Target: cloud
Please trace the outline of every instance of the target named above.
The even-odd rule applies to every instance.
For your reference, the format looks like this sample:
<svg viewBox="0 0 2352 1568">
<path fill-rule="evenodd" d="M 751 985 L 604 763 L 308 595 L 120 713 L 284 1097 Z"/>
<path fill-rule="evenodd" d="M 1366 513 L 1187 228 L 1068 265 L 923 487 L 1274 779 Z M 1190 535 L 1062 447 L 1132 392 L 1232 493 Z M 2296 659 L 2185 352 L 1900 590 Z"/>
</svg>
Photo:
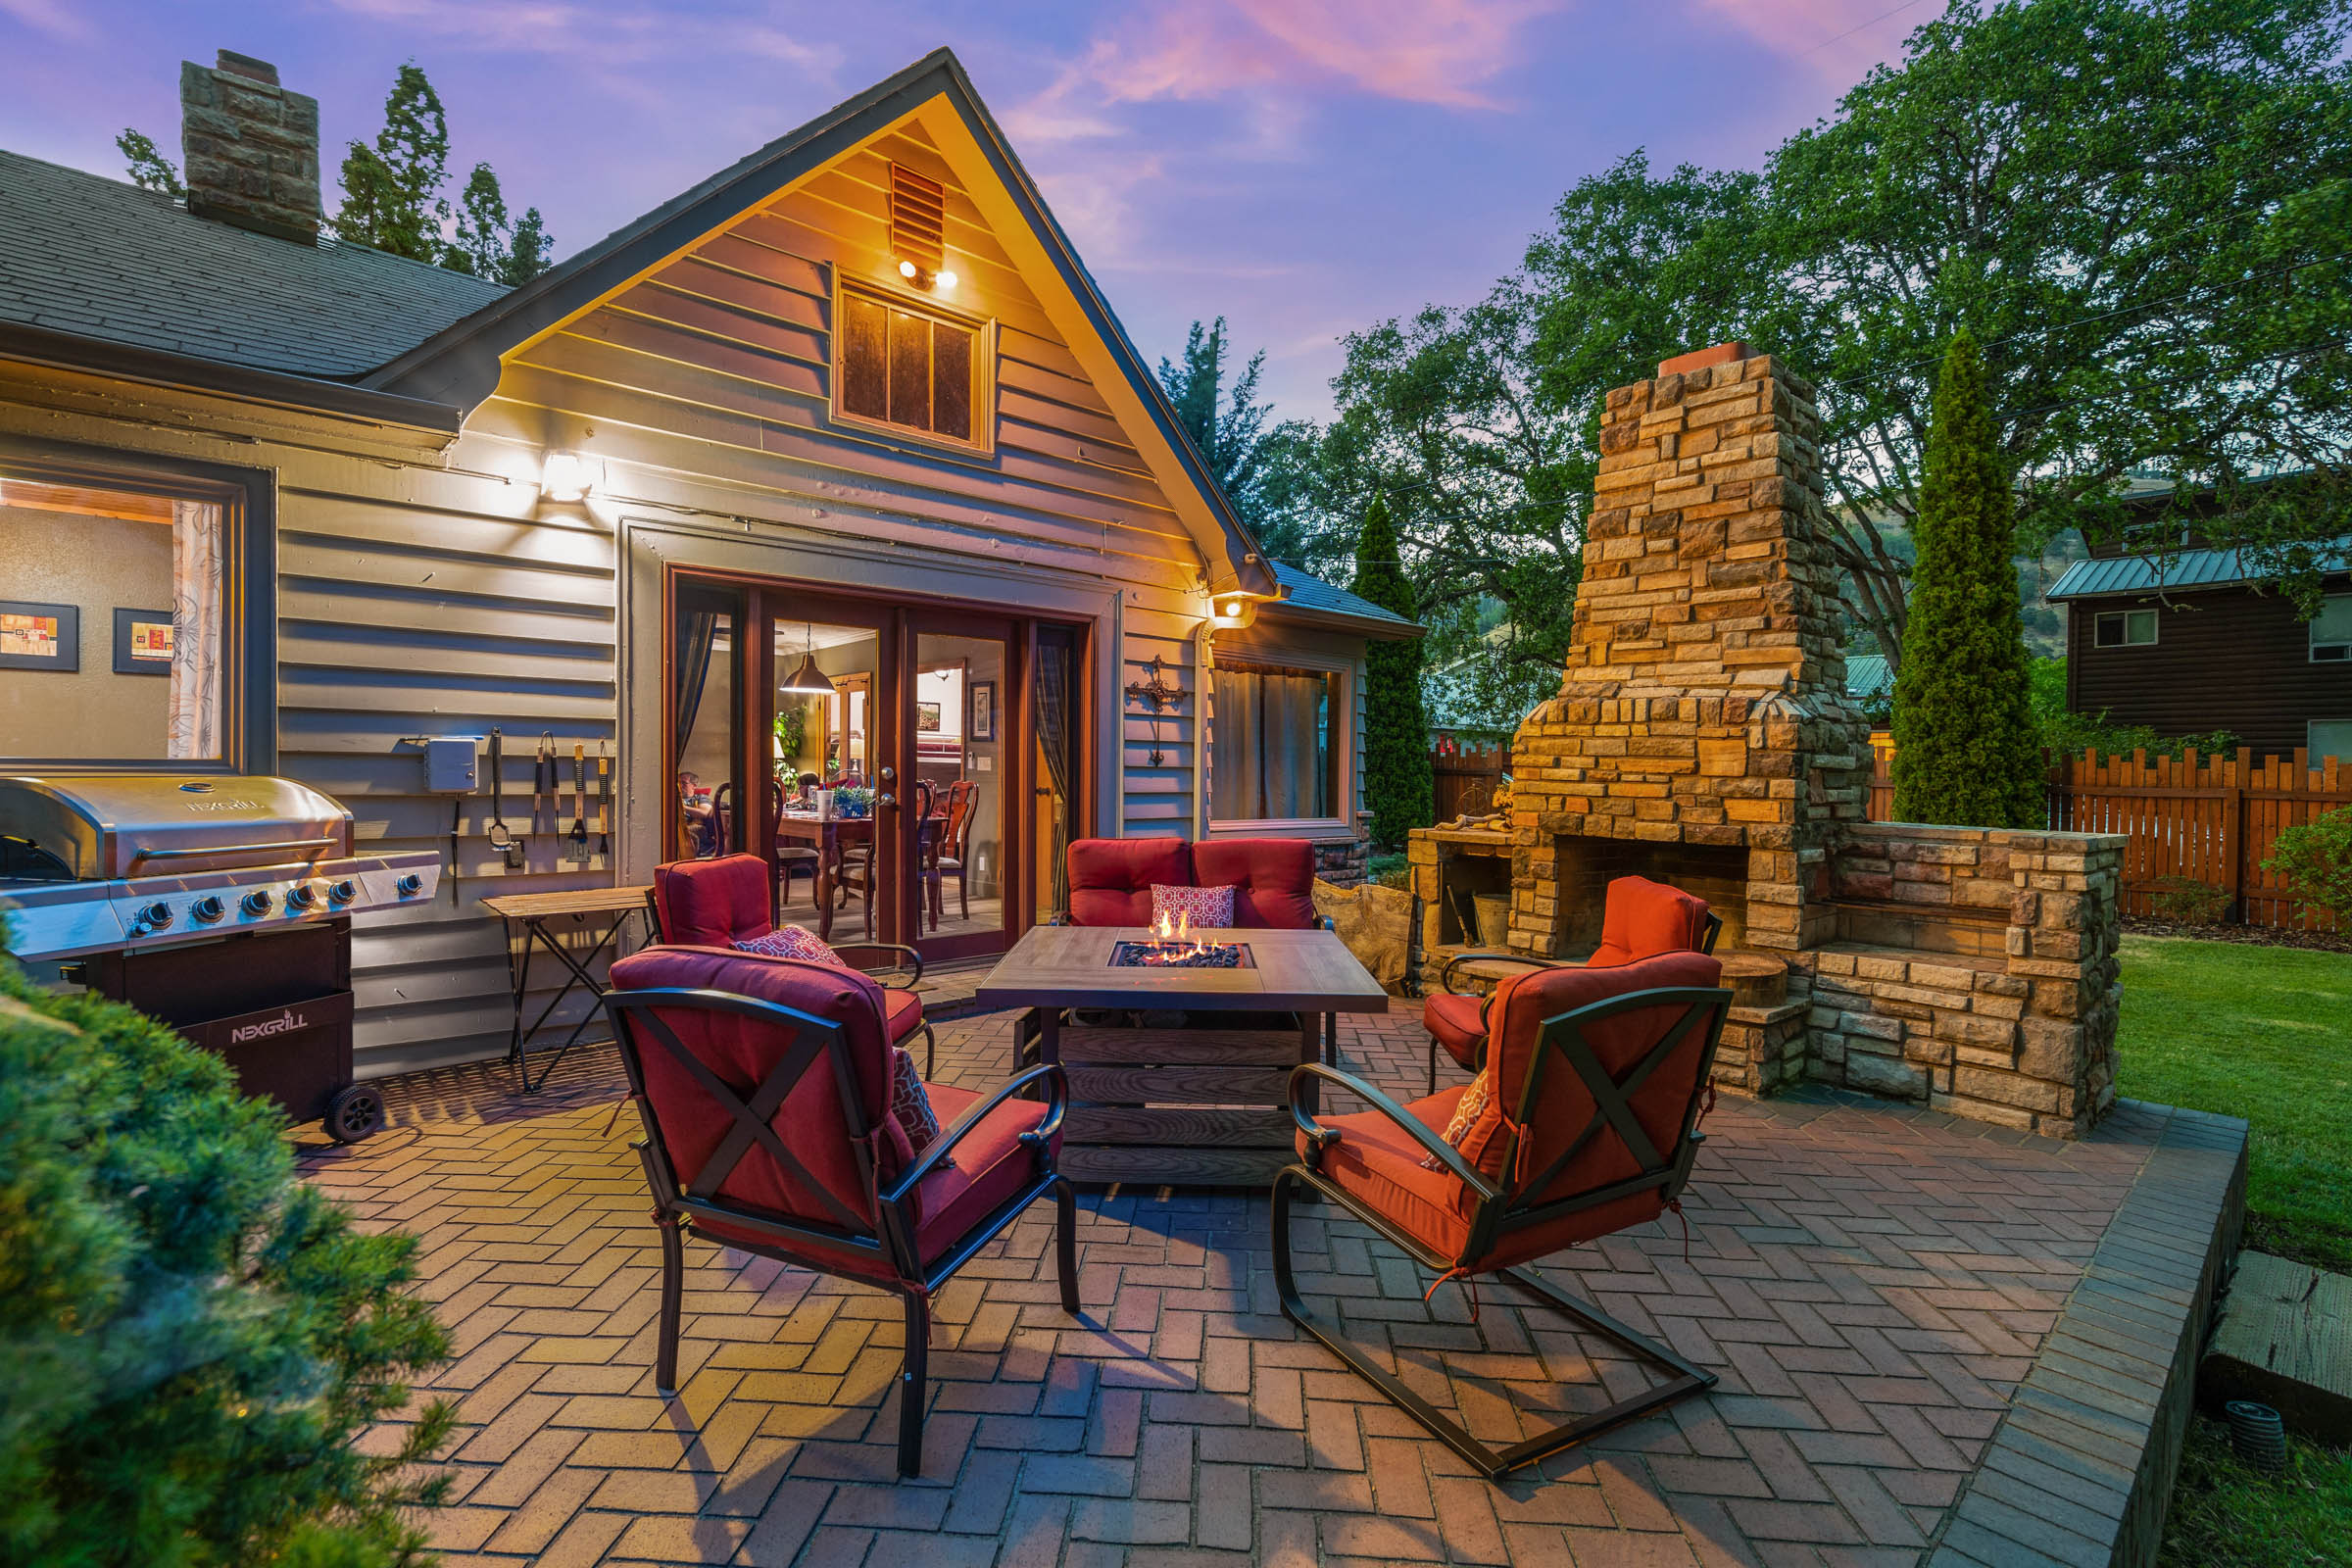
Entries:
<svg viewBox="0 0 2352 1568">
<path fill-rule="evenodd" d="M 89 28 L 85 21 L 58 0 L 0 0 L 0 16 L 12 18 L 30 29 L 61 39 L 78 40 L 89 36 Z"/>
<path fill-rule="evenodd" d="M 1897 52 L 1900 40 L 1913 28 L 1941 11 L 1940 0 L 1700 0 L 1705 10 L 1726 20 L 1779 56 L 1814 65 L 1827 75 L 1847 80 Z"/>
<path fill-rule="evenodd" d="M 338 9 L 355 17 L 432 34 L 481 52 L 523 54 L 567 59 L 610 77 L 658 61 L 710 56 L 715 51 L 728 58 L 755 57 L 792 66 L 820 78 L 830 78 L 844 58 L 838 47 L 808 43 L 774 26 L 690 4 L 673 11 L 655 6 L 610 8 L 559 0 L 331 0 Z M 0 5 L 40 4 L 46 0 L 0 0 Z"/>
</svg>

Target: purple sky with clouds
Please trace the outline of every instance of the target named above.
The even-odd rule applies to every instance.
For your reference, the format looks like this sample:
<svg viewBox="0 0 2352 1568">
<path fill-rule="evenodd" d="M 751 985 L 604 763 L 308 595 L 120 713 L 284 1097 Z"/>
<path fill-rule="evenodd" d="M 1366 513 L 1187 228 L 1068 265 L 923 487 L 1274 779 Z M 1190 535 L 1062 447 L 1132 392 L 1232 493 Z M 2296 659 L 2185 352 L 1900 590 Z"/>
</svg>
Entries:
<svg viewBox="0 0 2352 1568">
<path fill-rule="evenodd" d="M 343 142 L 373 134 L 394 69 L 411 57 L 426 69 L 448 108 L 455 170 L 490 161 L 514 204 L 541 207 L 563 257 L 943 42 L 956 51 L 1145 354 L 1172 354 L 1192 318 L 1226 315 L 1239 345 L 1269 349 L 1264 383 L 1281 416 L 1326 416 L 1342 332 L 1435 302 L 1466 303 L 1510 268 L 1564 188 L 1640 145 L 1654 161 L 1752 167 L 1787 133 L 1827 114 L 1841 91 L 1940 6 L 1932 0 L 1152 0 L 1132 6 L 864 0 L 853 5 L 533 0 L 0 0 L 0 147 L 120 176 L 113 137 L 125 124 L 146 130 L 177 160 L 177 64 L 227 47 L 276 62 L 286 84 L 320 100 L 329 205 Z"/>
</svg>

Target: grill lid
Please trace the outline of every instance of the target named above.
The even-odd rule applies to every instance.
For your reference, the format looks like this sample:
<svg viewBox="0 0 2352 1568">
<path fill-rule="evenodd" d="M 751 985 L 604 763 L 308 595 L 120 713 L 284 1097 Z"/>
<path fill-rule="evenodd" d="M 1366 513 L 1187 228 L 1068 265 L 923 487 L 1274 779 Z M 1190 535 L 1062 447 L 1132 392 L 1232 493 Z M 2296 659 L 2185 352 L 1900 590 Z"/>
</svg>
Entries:
<svg viewBox="0 0 2352 1568">
<path fill-rule="evenodd" d="M 335 801 L 293 780 L 264 776 L 137 774 L 92 774 L 0 777 L 0 838 L 19 839 L 56 861 L 70 880 L 101 880 L 273 865 L 349 856 L 353 837 L 351 814 Z"/>
</svg>

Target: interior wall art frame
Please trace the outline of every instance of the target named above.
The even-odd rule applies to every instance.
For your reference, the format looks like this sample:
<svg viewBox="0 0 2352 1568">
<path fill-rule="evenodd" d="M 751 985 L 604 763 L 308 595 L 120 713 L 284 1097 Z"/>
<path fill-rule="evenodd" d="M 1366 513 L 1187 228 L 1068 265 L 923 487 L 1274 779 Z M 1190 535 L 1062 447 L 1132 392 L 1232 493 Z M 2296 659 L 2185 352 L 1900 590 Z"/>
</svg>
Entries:
<svg viewBox="0 0 2352 1568">
<path fill-rule="evenodd" d="M 170 676 L 172 663 L 174 642 L 172 613 L 168 610 L 139 610 L 117 608 L 113 619 L 113 672 L 120 674 Z"/>
<path fill-rule="evenodd" d="M 79 610 L 76 606 L 0 600 L 0 669 L 76 672 L 79 668 Z"/>
</svg>

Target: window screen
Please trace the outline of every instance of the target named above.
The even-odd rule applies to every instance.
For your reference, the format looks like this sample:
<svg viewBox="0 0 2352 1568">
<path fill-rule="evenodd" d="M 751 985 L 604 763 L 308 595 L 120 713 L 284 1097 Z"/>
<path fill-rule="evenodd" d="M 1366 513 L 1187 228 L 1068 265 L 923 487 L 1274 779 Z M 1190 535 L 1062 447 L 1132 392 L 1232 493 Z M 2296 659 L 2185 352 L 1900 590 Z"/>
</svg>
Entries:
<svg viewBox="0 0 2352 1568">
<path fill-rule="evenodd" d="M 1221 821 L 1320 819 L 1339 816 L 1335 758 L 1340 683 L 1337 673 L 1222 664 L 1213 671 L 1210 776 L 1211 817 Z"/>
<path fill-rule="evenodd" d="M 2308 748 L 2310 760 L 2316 763 L 2330 757 L 2352 763 L 2352 717 L 2333 720 L 2313 720 L 2308 723 Z"/>
<path fill-rule="evenodd" d="M 2352 662 L 2352 594 L 2327 597 L 2320 612 L 2310 623 L 2310 658 L 2312 662 Z"/>
<path fill-rule="evenodd" d="M 2157 613 L 2154 610 L 2099 613 L 2094 624 L 2094 646 L 2101 648 L 2154 645 L 2157 641 Z"/>
<path fill-rule="evenodd" d="M 856 291 L 845 290 L 837 344 L 838 407 L 845 414 L 977 445 L 974 413 L 979 401 L 975 380 L 979 326 L 931 316 Z"/>
</svg>

